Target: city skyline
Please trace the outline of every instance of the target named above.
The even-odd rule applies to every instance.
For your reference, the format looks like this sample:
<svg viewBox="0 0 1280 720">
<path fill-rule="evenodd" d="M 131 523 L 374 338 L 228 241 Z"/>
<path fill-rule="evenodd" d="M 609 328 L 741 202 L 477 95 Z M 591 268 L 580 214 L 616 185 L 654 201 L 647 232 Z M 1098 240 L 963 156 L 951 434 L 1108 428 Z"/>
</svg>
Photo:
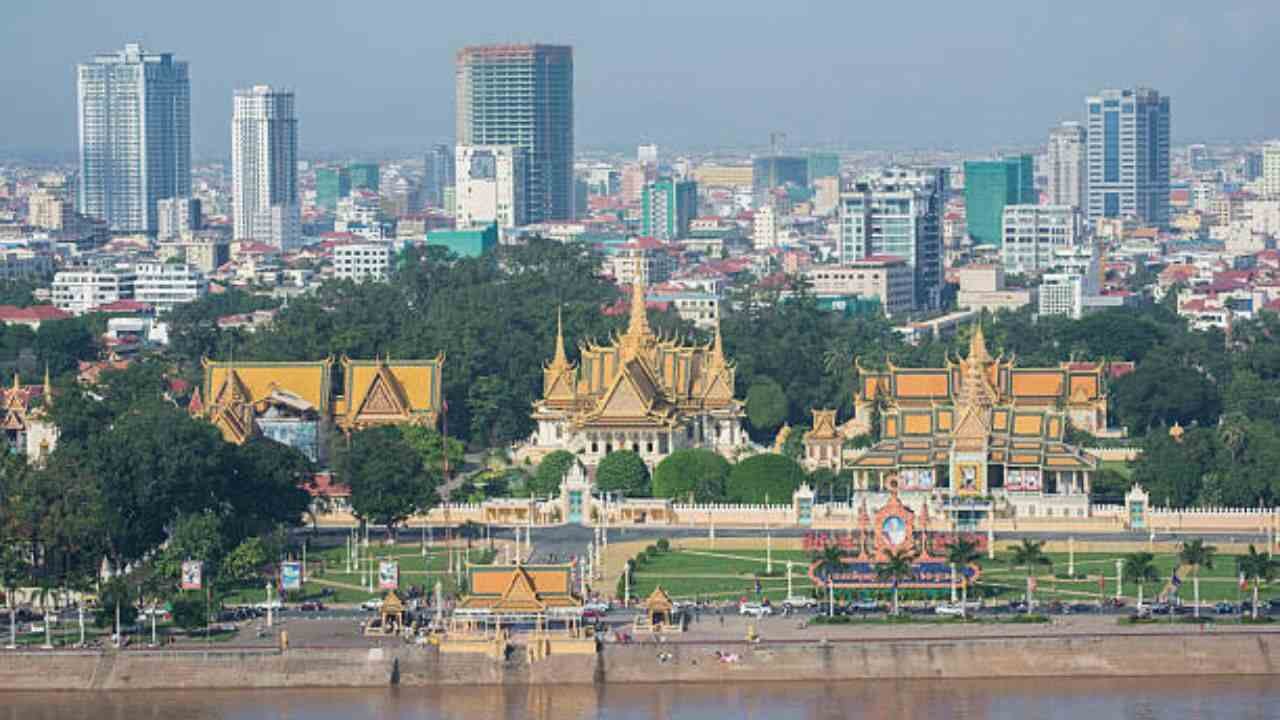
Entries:
<svg viewBox="0 0 1280 720">
<path fill-rule="evenodd" d="M 286 7 L 263 13 L 261 44 L 248 37 L 234 54 L 224 50 L 229 11 L 184 10 L 182 22 L 150 2 L 119 8 L 83 1 L 19 10 L 0 35 L 0 61 L 30 70 L 0 79 L 0 90 L 27 103 L 2 142 L 9 149 L 64 150 L 74 142 L 74 93 L 67 89 L 72 66 L 88 54 L 138 40 L 157 52 L 172 52 L 192 64 L 192 147 L 196 157 L 229 157 L 224 113 L 217 109 L 234 88 L 265 82 L 293 88 L 306 99 L 307 137 L 299 155 L 356 150 L 375 152 L 452 142 L 453 54 L 465 45 L 488 42 L 534 41 L 574 46 L 576 137 L 579 147 L 615 146 L 650 141 L 669 147 L 765 145 L 769 130 L 785 130 L 794 146 L 979 149 L 1043 142 L 1043 129 L 1081 116 L 1081 100 L 1101 87 L 1152 86 L 1174 98 L 1180 108 L 1173 143 L 1267 137 L 1279 132 L 1276 98 L 1235 88 L 1264 87 L 1265 28 L 1274 25 L 1276 12 L 1267 8 L 1162 6 L 1156 16 L 1148 8 L 1108 7 L 1108 22 L 1093 22 L 1103 6 L 1077 8 L 1073 17 L 1005 5 L 958 17 L 959 9 L 937 8 L 896 39 L 840 32 L 863 20 L 849 11 L 813 3 L 787 8 L 735 7 L 731 14 L 714 2 L 694 8 L 589 8 L 564 19 L 517 6 L 498 8 L 502 23 L 466 23 L 475 10 L 450 8 L 450 32 L 398 40 L 422 12 L 410 7 L 366 8 L 350 30 L 322 21 L 326 8 L 310 8 L 305 21 Z M 69 12 L 95 19 L 52 35 L 32 30 Z M 660 23 L 667 41 L 661 54 L 641 47 L 647 26 Z M 914 20 L 893 9 L 878 9 L 866 20 L 894 26 Z M 1136 40 L 1114 37 L 1139 16 L 1151 29 Z M 777 37 L 785 27 L 804 28 L 803 44 Z M 1090 42 L 1066 48 L 1072 29 L 1090 32 Z M 381 33 L 377 48 L 361 32 L 375 28 Z M 1040 47 L 1039 55 L 1025 58 L 1022 47 Z M 718 29 L 712 38 L 698 31 Z"/>
</svg>

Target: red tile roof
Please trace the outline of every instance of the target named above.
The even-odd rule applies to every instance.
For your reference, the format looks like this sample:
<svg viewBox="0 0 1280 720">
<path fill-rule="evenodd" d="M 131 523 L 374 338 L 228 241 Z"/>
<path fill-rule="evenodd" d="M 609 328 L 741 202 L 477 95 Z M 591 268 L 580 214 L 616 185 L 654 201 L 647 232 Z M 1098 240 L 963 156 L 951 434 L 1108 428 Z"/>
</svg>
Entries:
<svg viewBox="0 0 1280 720">
<path fill-rule="evenodd" d="M 39 322 L 71 318 L 71 314 L 65 312 L 52 305 L 37 305 L 21 308 L 9 305 L 0 305 L 0 322 L 8 323 L 15 322 Z"/>
</svg>

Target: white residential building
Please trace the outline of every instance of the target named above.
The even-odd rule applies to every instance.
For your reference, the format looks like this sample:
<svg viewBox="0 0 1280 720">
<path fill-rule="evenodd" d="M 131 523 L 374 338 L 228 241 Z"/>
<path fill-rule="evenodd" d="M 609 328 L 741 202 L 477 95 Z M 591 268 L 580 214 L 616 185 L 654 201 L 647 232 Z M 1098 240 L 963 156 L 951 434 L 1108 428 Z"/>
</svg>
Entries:
<svg viewBox="0 0 1280 720">
<path fill-rule="evenodd" d="M 1263 149 L 1262 183 L 1263 191 L 1270 198 L 1280 198 L 1280 141 L 1273 141 L 1266 144 Z"/>
<path fill-rule="evenodd" d="M 755 250 L 765 250 L 776 247 L 778 243 L 778 221 L 775 208 L 771 205 L 765 204 L 754 210 L 752 232 L 752 243 Z"/>
<path fill-rule="evenodd" d="M 1053 266 L 1055 249 L 1075 246 L 1084 240 L 1083 216 L 1078 207 L 1070 205 L 1042 205 L 1016 204 L 1005 206 L 1002 217 L 1002 243 L 1001 248 L 1002 264 L 1006 273 L 1030 274 L 1040 272 Z"/>
<path fill-rule="evenodd" d="M 391 247 L 384 243 L 354 243 L 335 247 L 333 251 L 335 278 L 363 282 L 369 280 L 381 282 L 386 280 L 389 274 L 391 257 Z"/>
<path fill-rule="evenodd" d="M 232 125 L 233 237 L 237 240 L 250 239 L 287 250 L 301 245 L 301 228 L 297 173 L 297 122 L 294 112 L 294 95 L 292 91 L 274 89 L 269 86 L 256 86 L 250 89 L 237 90 L 234 95 Z"/>
<path fill-rule="evenodd" d="M 455 226 L 461 230 L 483 228 L 496 222 L 499 232 L 500 242 L 505 242 L 510 235 L 510 230 L 528 224 L 528 219 L 525 192 L 527 184 L 528 158 L 524 148 L 513 145 L 459 145 L 455 150 Z"/>
<path fill-rule="evenodd" d="M 1050 131 L 1047 164 L 1049 204 L 1083 207 L 1085 196 L 1086 170 L 1085 166 L 1086 148 L 1086 130 L 1080 123 L 1072 121 L 1063 123 Z"/>
<path fill-rule="evenodd" d="M 200 230 L 202 226 L 202 208 L 200 199 L 190 198 L 169 198 L 157 201 L 157 237 L 159 242 L 173 241 L 187 233 Z"/>
<path fill-rule="evenodd" d="M 1038 289 L 1038 313 L 1045 316 L 1062 315 L 1075 319 L 1080 319 L 1084 312 L 1085 298 L 1089 293 L 1084 276 L 1072 273 L 1053 273 L 1045 275 Z"/>
<path fill-rule="evenodd" d="M 51 290 L 52 302 L 57 308 L 77 315 L 92 311 L 100 306 L 131 298 L 134 294 L 135 276 L 131 268 L 81 268 L 60 271 L 55 275 Z"/>
<path fill-rule="evenodd" d="M 134 268 L 134 280 L 133 299 L 151 305 L 159 312 L 165 312 L 180 304 L 194 301 L 205 295 L 208 290 L 208 283 L 204 273 L 194 266 L 183 263 L 138 263 Z"/>
</svg>

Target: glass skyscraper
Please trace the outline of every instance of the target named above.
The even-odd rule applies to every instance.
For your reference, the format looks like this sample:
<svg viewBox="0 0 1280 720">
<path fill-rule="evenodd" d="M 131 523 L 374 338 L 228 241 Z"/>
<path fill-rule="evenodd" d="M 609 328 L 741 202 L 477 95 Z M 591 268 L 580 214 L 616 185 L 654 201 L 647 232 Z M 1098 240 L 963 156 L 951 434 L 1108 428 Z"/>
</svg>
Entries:
<svg viewBox="0 0 1280 720">
<path fill-rule="evenodd" d="M 1170 100 L 1151 88 L 1105 90 L 1099 95 L 1087 98 L 1087 133 L 1088 217 L 1090 221 L 1106 218 L 1133 217 L 1146 224 L 1163 228 L 1168 226 L 1170 209 Z"/>
<path fill-rule="evenodd" d="M 574 146 L 573 103 L 573 59 L 571 46 L 535 45 L 474 46 L 461 49 L 456 56 L 456 140 L 458 145 L 512 145 L 524 148 L 529 159 L 529 172 L 526 179 L 527 216 L 530 223 L 574 219 L 573 166 Z"/>
<path fill-rule="evenodd" d="M 154 233 L 158 230 L 157 200 L 191 195 L 190 152 L 190 91 L 187 62 L 174 61 L 172 54 L 146 53 L 140 44 L 130 43 L 120 52 L 99 54 L 89 62 L 77 65 L 80 166 L 78 206 L 81 213 L 106 221 L 111 231 L 125 233 Z"/>
<path fill-rule="evenodd" d="M 1002 217 L 1005 206 L 1017 204 L 1035 204 L 1039 200 L 1034 185 L 1034 161 L 1031 155 L 1021 155 L 994 161 L 969 161 L 964 163 L 966 223 L 968 234 L 975 245 L 999 246 L 1002 241 Z"/>
<path fill-rule="evenodd" d="M 293 248 L 301 240 L 299 199 L 297 173 L 297 127 L 294 92 L 264 86 L 234 92 L 232 127 L 233 216 L 235 240 L 250 239 L 285 249 Z"/>
</svg>

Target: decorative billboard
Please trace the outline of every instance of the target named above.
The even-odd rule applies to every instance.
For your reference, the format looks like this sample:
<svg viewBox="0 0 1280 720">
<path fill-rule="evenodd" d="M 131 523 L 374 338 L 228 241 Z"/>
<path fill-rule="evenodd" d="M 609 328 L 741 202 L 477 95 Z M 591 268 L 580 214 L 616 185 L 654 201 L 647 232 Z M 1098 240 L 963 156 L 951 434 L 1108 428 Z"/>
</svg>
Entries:
<svg viewBox="0 0 1280 720">
<path fill-rule="evenodd" d="M 282 564 L 281 573 L 281 587 L 285 590 L 300 590 L 302 587 L 302 566 L 300 562 L 286 562 Z"/>
<path fill-rule="evenodd" d="M 192 560 L 182 562 L 181 569 L 180 587 L 184 590 L 197 590 L 202 589 L 202 585 L 203 565 L 202 561 Z"/>
<path fill-rule="evenodd" d="M 379 565 L 379 586 L 381 589 L 392 590 L 398 589 L 399 574 L 397 561 L 382 560 Z"/>
</svg>

